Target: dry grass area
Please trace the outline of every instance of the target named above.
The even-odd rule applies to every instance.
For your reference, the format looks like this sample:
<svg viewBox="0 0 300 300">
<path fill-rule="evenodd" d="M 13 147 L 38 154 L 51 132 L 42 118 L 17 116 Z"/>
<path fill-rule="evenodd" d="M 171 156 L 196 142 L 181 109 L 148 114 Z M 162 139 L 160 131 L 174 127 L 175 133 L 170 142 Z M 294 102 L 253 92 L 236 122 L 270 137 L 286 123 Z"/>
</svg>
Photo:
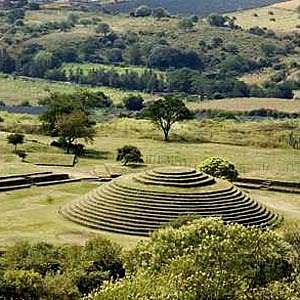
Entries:
<svg viewBox="0 0 300 300">
<path fill-rule="evenodd" d="M 266 68 L 261 71 L 253 73 L 247 74 L 241 77 L 241 80 L 245 82 L 246 84 L 255 85 L 260 85 L 266 81 L 270 79 L 270 77 L 274 74 L 274 70 L 271 68 Z"/>
<path fill-rule="evenodd" d="M 193 102 L 188 104 L 189 108 L 193 110 L 199 110 L 210 109 L 230 111 L 249 111 L 263 108 L 268 109 L 287 112 L 300 112 L 300 101 L 298 100 L 283 99 L 273 98 L 234 98 L 232 99 L 213 100 L 198 102 Z"/>
<path fill-rule="evenodd" d="M 43 23 L 48 22 L 52 22 L 57 21 L 55 22 L 63 21 L 67 19 L 67 15 L 65 11 L 55 10 L 39 10 L 37 11 L 26 11 L 26 16 L 25 20 L 28 22 Z"/>
<path fill-rule="evenodd" d="M 296 10 L 299 6 L 300 5 L 299 0 L 289 0 L 287 1 L 286 1 L 274 4 L 273 7 L 275 7 L 283 9 L 292 10 Z"/>
<path fill-rule="evenodd" d="M 298 2 L 298 6 L 300 4 L 298 0 L 296 1 L 290 1 L 281 3 L 271 6 L 264 7 L 240 11 L 228 14 L 237 18 L 236 23 L 246 29 L 256 26 L 263 27 L 279 32 L 299 31 L 299 29 L 295 27 L 300 24 L 298 14 L 295 9 L 297 6 L 296 2 Z"/>
</svg>

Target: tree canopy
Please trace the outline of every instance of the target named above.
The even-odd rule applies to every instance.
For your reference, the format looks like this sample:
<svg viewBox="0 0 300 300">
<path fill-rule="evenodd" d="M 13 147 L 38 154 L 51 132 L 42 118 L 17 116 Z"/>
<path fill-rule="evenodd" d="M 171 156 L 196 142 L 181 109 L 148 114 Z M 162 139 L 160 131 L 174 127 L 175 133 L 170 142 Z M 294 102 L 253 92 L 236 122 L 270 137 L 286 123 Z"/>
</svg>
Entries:
<svg viewBox="0 0 300 300">
<path fill-rule="evenodd" d="M 164 141 L 168 141 L 170 131 L 173 125 L 177 122 L 187 119 L 191 118 L 192 115 L 182 100 L 175 96 L 171 95 L 172 96 L 167 96 L 163 99 L 158 100 L 150 104 L 146 111 L 146 115 L 160 128 L 162 129 L 164 136 Z"/>
<path fill-rule="evenodd" d="M 257 228 L 248 229 L 240 225 L 224 225 L 220 219 L 205 219 L 188 220 L 185 225 L 174 228 L 170 226 L 153 233 L 149 241 L 142 242 L 126 256 L 126 279 L 113 284 L 109 284 L 101 291 L 95 293 L 90 299 L 97 300 L 116 299 L 120 300 L 131 299 L 152 299 L 156 300 L 163 299 L 181 300 L 185 299 L 194 300 L 219 299 L 282 299 L 287 300 L 299 297 L 299 277 L 293 282 L 294 276 L 293 271 L 296 266 L 289 259 L 292 254 L 292 248 L 275 233 L 269 230 L 263 231 Z M 264 298 L 263 295 L 270 295 L 270 297 Z"/>
</svg>

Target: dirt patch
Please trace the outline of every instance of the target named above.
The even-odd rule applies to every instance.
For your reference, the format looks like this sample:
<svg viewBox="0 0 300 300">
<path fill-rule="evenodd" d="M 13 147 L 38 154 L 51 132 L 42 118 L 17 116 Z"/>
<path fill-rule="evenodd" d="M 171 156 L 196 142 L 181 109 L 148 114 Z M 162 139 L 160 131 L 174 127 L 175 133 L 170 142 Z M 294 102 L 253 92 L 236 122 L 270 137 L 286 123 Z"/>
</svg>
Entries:
<svg viewBox="0 0 300 300">
<path fill-rule="evenodd" d="M 94 234 L 86 232 L 66 232 L 68 233 L 61 234 L 56 237 L 63 243 L 74 244 L 82 245 L 88 240 L 96 236 Z"/>
</svg>

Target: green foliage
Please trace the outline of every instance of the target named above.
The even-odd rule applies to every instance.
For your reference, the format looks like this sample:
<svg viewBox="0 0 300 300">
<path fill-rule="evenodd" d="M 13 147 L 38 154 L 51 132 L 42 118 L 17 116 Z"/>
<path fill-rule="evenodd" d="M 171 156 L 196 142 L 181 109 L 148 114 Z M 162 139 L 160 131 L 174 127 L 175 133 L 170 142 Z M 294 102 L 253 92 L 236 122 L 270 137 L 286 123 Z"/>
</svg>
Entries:
<svg viewBox="0 0 300 300">
<path fill-rule="evenodd" d="M 150 7 L 145 5 L 142 5 L 138 7 L 135 11 L 135 16 L 138 17 L 146 17 L 151 15 L 152 13 L 152 11 Z"/>
<path fill-rule="evenodd" d="M 223 27 L 225 26 L 226 18 L 221 15 L 215 14 L 210 14 L 207 19 L 208 23 L 212 26 Z"/>
<path fill-rule="evenodd" d="M 55 125 L 56 132 L 59 137 L 66 141 L 67 145 L 67 153 L 69 153 L 71 145 L 78 139 L 81 138 L 88 142 L 92 142 L 96 133 L 96 132 L 93 126 L 94 124 L 84 112 L 76 111 L 69 114 L 63 114 L 57 118 Z"/>
<path fill-rule="evenodd" d="M 43 291 L 44 291 L 43 281 L 41 275 L 37 273 L 32 271 L 18 270 L 9 270 L 4 273 L 3 278 L 0 278 L 0 297 L 3 299 L 16 299 L 33 300 L 37 300 L 41 299 L 44 295 Z"/>
<path fill-rule="evenodd" d="M 120 161 L 124 164 L 122 165 L 126 165 L 129 163 L 143 163 L 142 154 L 140 150 L 137 147 L 129 145 L 125 145 L 124 147 L 118 149 L 117 152 L 117 161 Z"/>
<path fill-rule="evenodd" d="M 150 104 L 146 111 L 146 115 L 160 128 L 161 128 L 164 134 L 164 141 L 168 141 L 170 131 L 173 125 L 177 122 L 187 119 L 191 118 L 191 113 L 185 105 L 182 100 L 175 96 L 168 96 L 163 99 L 158 100 Z"/>
<path fill-rule="evenodd" d="M 234 181 L 238 176 L 238 171 L 236 170 L 234 165 L 228 161 L 221 158 L 216 157 L 212 157 L 206 160 L 205 160 L 197 167 L 199 171 L 200 171 L 215 177 L 225 179 L 232 181 Z"/>
<path fill-rule="evenodd" d="M 91 114 L 95 108 L 102 108 L 111 106 L 112 102 L 104 93 L 100 92 L 94 92 L 84 89 L 78 89 L 75 93 L 71 94 L 56 93 L 52 93 L 46 98 L 41 101 L 40 100 L 40 104 L 47 106 L 47 110 L 41 117 L 44 127 L 47 131 L 51 133 L 55 132 L 56 125 L 57 121 L 61 116 L 76 112 L 83 112 L 87 115 Z"/>
<path fill-rule="evenodd" d="M 98 24 L 96 28 L 96 32 L 99 33 L 104 34 L 102 35 L 106 36 L 110 30 L 110 28 L 109 24 L 101 22 L 101 23 Z"/>
<path fill-rule="evenodd" d="M 158 8 L 153 9 L 152 16 L 155 18 L 159 19 L 167 17 L 169 17 L 169 13 L 166 9 L 162 7 L 158 7 Z"/>
<path fill-rule="evenodd" d="M 86 243 L 85 246 L 56 246 L 46 243 L 30 244 L 26 242 L 17 243 L 13 246 L 9 247 L 0 260 L 0 299 L 22 299 L 26 300 L 45 299 L 71 300 L 78 299 L 82 296 L 88 294 L 102 285 L 104 281 L 113 280 L 124 277 L 123 263 L 121 256 L 121 248 L 115 244 L 108 240 L 99 237 Z"/>
<path fill-rule="evenodd" d="M 290 224 L 284 229 L 283 236 L 285 240 L 286 241 L 294 247 L 294 248 L 299 254 L 300 256 L 300 227 L 299 225 L 295 223 L 296 224 Z"/>
<path fill-rule="evenodd" d="M 138 111 L 142 109 L 143 109 L 144 105 L 144 100 L 142 96 L 140 95 L 135 95 L 131 94 L 122 99 L 125 107 L 127 107 L 125 108 L 131 111 Z"/>
<path fill-rule="evenodd" d="M 11 144 L 15 146 L 14 150 L 16 153 L 17 149 L 17 145 L 25 143 L 24 142 L 24 138 L 25 138 L 23 134 L 13 133 L 15 134 L 11 134 L 7 136 L 8 145 L 9 144 Z"/>
<path fill-rule="evenodd" d="M 149 241 L 142 242 L 132 251 L 127 256 L 126 265 L 128 274 L 126 279 L 115 284 L 108 284 L 103 290 L 91 295 L 89 299 L 98 300 L 116 299 L 120 300 L 131 299 L 165 299 L 180 300 L 187 299 L 191 300 L 212 299 L 245 299 L 245 295 L 255 295 L 257 291 L 275 285 L 279 282 L 283 286 L 288 287 L 284 280 L 292 278 L 292 267 L 288 262 L 291 252 L 291 248 L 281 238 L 271 231 L 263 231 L 254 228 L 248 229 L 239 225 L 224 225 L 219 219 L 201 219 L 178 228 L 167 227 L 152 234 Z M 285 295 L 295 295 L 295 290 L 292 290 Z"/>
<path fill-rule="evenodd" d="M 178 24 L 178 28 L 186 32 L 190 30 L 194 27 L 194 23 L 192 19 L 190 18 L 184 18 L 180 20 Z"/>
</svg>

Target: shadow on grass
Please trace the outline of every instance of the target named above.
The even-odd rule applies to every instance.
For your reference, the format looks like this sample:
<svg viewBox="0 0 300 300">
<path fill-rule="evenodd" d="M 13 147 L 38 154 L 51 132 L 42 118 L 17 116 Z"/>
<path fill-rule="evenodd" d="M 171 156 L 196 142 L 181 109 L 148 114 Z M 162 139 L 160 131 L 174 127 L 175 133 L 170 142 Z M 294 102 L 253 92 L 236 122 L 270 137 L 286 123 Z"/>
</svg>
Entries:
<svg viewBox="0 0 300 300">
<path fill-rule="evenodd" d="M 145 164 L 140 164 L 128 163 L 126 166 L 122 165 L 125 167 L 127 167 L 131 169 L 140 169 L 145 168 L 148 166 Z"/>
<path fill-rule="evenodd" d="M 85 151 L 85 155 L 84 156 L 85 158 L 96 159 L 102 159 L 106 160 L 109 159 L 113 159 L 114 157 L 112 152 L 106 151 L 100 151 L 92 149 L 89 149 Z"/>
</svg>

